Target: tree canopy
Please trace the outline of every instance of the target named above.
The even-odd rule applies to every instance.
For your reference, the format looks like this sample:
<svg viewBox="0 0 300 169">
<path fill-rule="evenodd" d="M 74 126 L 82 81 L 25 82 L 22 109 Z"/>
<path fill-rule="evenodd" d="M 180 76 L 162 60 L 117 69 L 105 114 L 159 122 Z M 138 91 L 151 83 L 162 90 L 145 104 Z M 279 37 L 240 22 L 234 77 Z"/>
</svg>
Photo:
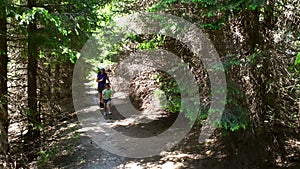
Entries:
<svg viewBox="0 0 300 169">
<path fill-rule="evenodd" d="M 93 82 L 99 65 L 109 68 L 111 77 L 123 65 L 119 64 L 138 51 L 166 50 L 179 57 L 193 75 L 198 86 L 200 106 L 196 116 L 191 112 L 185 113 L 188 119 L 197 121 L 196 128 L 201 128 L 210 113 L 220 113 L 222 117 L 210 124 L 217 127 L 214 136 L 224 148 L 227 160 L 233 162 L 233 168 L 258 168 L 266 165 L 285 168 L 299 166 L 299 147 L 293 152 L 287 148 L 294 139 L 297 144 L 300 140 L 297 135 L 300 127 L 300 87 L 299 83 L 300 67 L 300 14 L 299 10 L 300 2 L 292 0 L 159 0 L 152 1 L 146 0 L 49 0 L 13 0 L 9 1 L 3 0 L 0 4 L 0 151 L 0 167 L 15 168 L 26 168 L 32 161 L 39 161 L 36 167 L 46 166 L 49 159 L 55 156 L 55 148 L 50 150 L 48 146 L 54 131 L 49 129 L 63 127 L 62 121 L 73 119 L 74 108 L 72 94 L 72 80 L 75 66 L 79 59 L 83 57 L 84 46 L 92 40 L 104 42 L 94 46 L 90 58 L 86 61 L 93 67 L 85 71 L 84 80 Z M 226 92 L 228 99 L 220 101 L 225 105 L 224 111 L 210 108 L 212 91 L 208 72 L 205 68 L 205 63 L 197 57 L 183 41 L 163 34 L 143 34 L 133 33 L 121 34 L 120 41 L 114 44 L 109 44 L 119 33 L 115 26 L 115 20 L 124 16 L 137 13 L 168 14 L 181 18 L 201 29 L 211 41 L 220 57 L 227 84 L 226 89 L 219 89 L 219 93 Z M 130 79 L 128 92 L 135 108 L 141 110 L 148 109 L 147 105 L 152 104 L 149 100 L 153 95 L 160 103 L 169 120 L 182 113 L 182 89 L 189 90 L 179 85 L 175 78 L 166 72 L 158 70 L 150 70 Z M 214 65 L 214 72 L 220 71 L 220 67 Z M 173 24 L 164 30 L 171 30 Z M 149 23 L 148 18 L 141 18 Z M 259 150 L 249 153 L 254 148 Z M 168 125 L 159 126 L 163 129 Z"/>
</svg>

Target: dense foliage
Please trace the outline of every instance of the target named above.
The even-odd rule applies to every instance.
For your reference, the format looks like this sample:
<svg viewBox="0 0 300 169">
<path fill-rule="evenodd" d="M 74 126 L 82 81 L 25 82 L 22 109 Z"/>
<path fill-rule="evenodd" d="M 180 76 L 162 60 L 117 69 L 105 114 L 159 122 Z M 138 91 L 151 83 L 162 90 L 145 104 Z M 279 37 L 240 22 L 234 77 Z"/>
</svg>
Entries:
<svg viewBox="0 0 300 169">
<path fill-rule="evenodd" d="M 300 2 L 289 0 L 164 0 L 157 1 L 119 0 L 89 0 L 85 1 L 79 0 L 18 0 L 7 1 L 3 0 L 0 4 L 0 139 L 0 153 L 13 155 L 5 159 L 10 168 L 19 168 L 25 166 L 39 155 L 42 160 L 47 160 L 43 145 L 50 134 L 45 132 L 46 128 L 55 126 L 57 122 L 55 118 L 60 116 L 63 120 L 65 113 L 74 112 L 71 93 L 72 77 L 74 65 L 80 56 L 80 51 L 88 39 L 96 32 L 100 32 L 112 23 L 114 19 L 127 14 L 142 12 L 159 12 L 171 14 L 181 17 L 193 23 L 203 30 L 213 42 L 222 60 L 228 84 L 227 88 L 228 94 L 225 110 L 221 119 L 215 123 L 223 135 L 222 140 L 227 150 L 228 156 L 233 162 L 232 168 L 244 168 L 244 161 L 251 161 L 246 168 L 261 163 L 267 162 L 276 163 L 275 157 L 286 158 L 285 145 L 290 138 L 283 132 L 294 133 L 299 130 L 300 124 L 300 87 L 299 83 L 300 67 L 300 14 L 299 10 Z M 165 49 L 177 55 L 185 62 L 191 65 L 190 69 L 199 85 L 199 95 L 202 104 L 197 117 L 186 115 L 191 119 L 197 118 L 199 125 L 207 118 L 208 114 L 217 110 L 209 110 L 210 87 L 208 78 L 202 62 L 198 60 L 188 48 L 178 40 L 160 35 L 143 35 L 127 34 L 123 41 L 113 46 L 101 46 L 105 54 L 97 57 L 93 63 L 104 62 L 118 64 L 119 60 L 125 58 L 137 50 Z M 181 109 L 180 91 L 175 80 L 163 72 L 156 72 L 154 81 L 166 95 L 163 106 L 169 113 L 179 113 Z M 253 148 L 261 143 L 261 147 L 251 155 L 248 154 Z M 22 151 L 15 147 L 22 143 Z M 9 133 L 9 127 L 14 128 L 14 133 Z M 97 38 L 107 39 L 99 33 Z M 295 159 L 297 154 L 285 160 Z M 269 154 L 260 154 L 267 150 Z"/>
</svg>

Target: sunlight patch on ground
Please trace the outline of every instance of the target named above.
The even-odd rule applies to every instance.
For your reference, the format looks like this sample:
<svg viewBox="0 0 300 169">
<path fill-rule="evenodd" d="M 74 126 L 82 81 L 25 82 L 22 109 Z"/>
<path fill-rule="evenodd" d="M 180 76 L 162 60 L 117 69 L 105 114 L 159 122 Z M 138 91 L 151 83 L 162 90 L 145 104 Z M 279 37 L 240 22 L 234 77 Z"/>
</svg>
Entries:
<svg viewBox="0 0 300 169">
<path fill-rule="evenodd" d="M 26 131 L 27 130 L 23 131 L 22 130 L 22 126 L 26 126 L 23 122 L 17 123 L 18 122 L 11 124 L 10 123 L 8 130 L 9 141 L 10 139 L 12 142 L 17 140 L 19 138 L 15 137 L 14 138 L 14 134 L 16 136 L 20 136 L 22 132 L 23 136 L 24 135 Z"/>
<path fill-rule="evenodd" d="M 159 155 L 163 156 L 162 160 L 172 160 L 170 161 L 177 159 L 187 159 L 185 158 L 194 159 L 200 159 L 202 156 L 199 154 L 190 154 L 184 153 L 180 151 L 175 151 L 173 152 L 163 152 Z"/>
<path fill-rule="evenodd" d="M 95 90 L 91 90 L 86 92 L 86 94 L 92 94 L 93 95 L 98 94 L 98 92 L 95 88 Z"/>
<path fill-rule="evenodd" d="M 91 112 L 98 111 L 99 110 L 99 106 L 97 105 L 93 106 L 90 106 L 82 109 L 77 113 L 87 113 L 87 114 Z"/>
<path fill-rule="evenodd" d="M 112 121 L 114 122 L 112 123 L 110 123 L 110 127 L 124 126 L 128 126 L 136 123 L 134 122 L 137 121 L 133 118 L 127 118 L 123 120 Z"/>
<path fill-rule="evenodd" d="M 137 162 L 129 162 L 125 164 L 121 164 L 121 165 L 115 168 L 119 169 L 127 168 L 134 169 L 149 169 L 147 168 L 156 169 L 179 169 L 183 167 L 184 165 L 183 163 L 177 162 L 167 161 L 161 164 L 158 164 L 150 162 L 145 163 Z"/>
<path fill-rule="evenodd" d="M 99 127 L 86 127 L 79 129 L 78 132 L 86 132 L 91 131 L 99 133 L 105 133 L 105 130 L 103 128 Z"/>
<path fill-rule="evenodd" d="M 144 123 L 148 123 L 163 117 L 167 115 L 163 115 L 163 112 L 157 112 L 153 113 L 149 112 L 142 112 L 142 113 L 137 115 L 133 115 L 130 117 L 122 120 L 108 121 L 109 123 L 110 121 L 110 127 L 125 126 L 135 125 Z"/>
<path fill-rule="evenodd" d="M 61 126 L 58 131 L 57 129 L 53 135 L 55 135 L 53 136 L 59 135 L 63 132 L 67 130 L 68 128 L 69 130 L 68 126 L 63 127 L 65 126 Z M 64 125 L 62 124 L 66 124 L 69 122 L 66 121 L 64 121 L 60 124 Z M 53 126 L 52 128 L 54 128 Z"/>
<path fill-rule="evenodd" d="M 113 94 L 112 98 L 115 99 L 122 100 L 126 99 L 126 95 L 129 95 L 124 92 L 116 92 L 114 93 Z M 120 103 L 122 103 L 126 102 L 124 101 L 122 102 Z"/>
<path fill-rule="evenodd" d="M 138 169 L 149 169 L 147 168 L 156 169 L 175 169 L 186 168 L 186 162 L 190 160 L 198 160 L 204 157 L 198 154 L 192 154 L 184 153 L 180 151 L 166 152 L 165 151 L 160 154 L 161 158 L 159 160 L 151 161 L 146 161 L 143 159 L 142 159 L 138 161 L 130 161 L 125 164 L 122 164 L 117 167 L 119 169 L 123 168 Z"/>
</svg>

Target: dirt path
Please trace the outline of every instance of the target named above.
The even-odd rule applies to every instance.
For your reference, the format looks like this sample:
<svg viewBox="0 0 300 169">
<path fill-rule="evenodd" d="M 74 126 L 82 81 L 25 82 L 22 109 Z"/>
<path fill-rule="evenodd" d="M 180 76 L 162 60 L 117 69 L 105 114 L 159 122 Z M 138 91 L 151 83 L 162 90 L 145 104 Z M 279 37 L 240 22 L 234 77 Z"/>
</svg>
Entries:
<svg viewBox="0 0 300 169">
<path fill-rule="evenodd" d="M 99 168 L 103 169 L 120 168 L 144 168 L 151 163 L 152 167 L 156 166 L 156 168 L 164 168 L 178 165 L 172 161 L 166 164 L 161 161 L 159 162 L 160 156 L 144 159 L 125 158 L 111 153 L 100 147 L 98 140 L 94 138 L 110 134 L 106 131 L 101 131 L 106 127 L 113 129 L 121 133 L 131 137 L 137 137 L 142 138 L 154 136 L 164 131 L 173 123 L 177 116 L 175 115 L 167 115 L 154 106 L 154 110 L 141 111 L 143 112 L 138 111 L 128 103 L 131 100 L 126 99 L 125 94 L 121 92 L 114 93 L 113 99 L 112 115 L 103 116 L 103 109 L 94 103 L 98 103 L 97 93 L 92 87 L 86 87 L 91 90 L 85 91 L 85 97 L 80 99 L 80 103 L 84 104 L 84 109 L 77 112 L 77 116 L 80 122 L 76 123 L 82 125 L 74 132 L 79 134 L 78 140 L 68 147 L 73 147 L 73 153 L 66 156 L 61 156 L 56 158 L 52 167 L 65 168 Z M 106 144 L 111 144 L 115 147 L 120 146 L 108 141 Z M 121 109 L 122 114 L 118 113 Z M 149 161 L 146 164 L 145 161 Z"/>
<path fill-rule="evenodd" d="M 79 135 L 77 141 L 68 146 L 63 144 L 70 144 L 70 139 L 61 144 L 64 147 L 73 147 L 72 153 L 66 153 L 65 155 L 56 157 L 53 161 L 51 168 L 96 168 L 101 169 L 122 168 L 133 168 L 137 169 L 142 168 L 166 169 L 187 168 L 220 169 L 220 165 L 214 161 L 222 159 L 222 155 L 212 158 L 213 152 L 210 148 L 214 140 L 205 145 L 197 143 L 198 134 L 197 129 L 189 134 L 186 138 L 181 141 L 180 145 L 176 146 L 169 151 L 163 151 L 157 156 L 145 158 L 128 158 L 115 155 L 103 149 L 120 150 L 125 149 L 121 143 L 123 140 L 112 141 L 110 136 L 115 136 L 110 131 L 115 130 L 119 133 L 132 137 L 139 138 L 146 138 L 158 135 L 170 127 L 177 118 L 177 114 L 168 114 L 162 110 L 157 102 L 149 97 L 152 104 L 142 111 L 136 111 L 136 108 L 131 105 L 131 100 L 126 98 L 126 91 L 118 90 L 118 88 L 114 88 L 112 115 L 103 116 L 103 112 L 98 105 L 97 92 L 90 84 L 86 84 L 84 93 L 80 93 L 82 97 L 75 101 L 77 108 L 77 116 L 80 121 L 75 123 L 82 125 L 74 131 Z M 152 149 L 146 143 L 143 147 L 139 147 L 139 151 Z M 131 145 L 132 151 L 136 150 L 136 145 Z M 170 130 L 169 135 L 173 135 L 177 133 Z M 118 81 L 116 86 L 121 86 L 122 81 Z"/>
<path fill-rule="evenodd" d="M 160 155 L 148 158 L 127 158 L 113 154 L 105 150 L 94 141 L 88 133 L 92 130 L 97 130 L 97 128 L 89 128 L 89 126 L 80 126 L 80 120 L 75 119 L 74 121 L 68 121 L 64 122 L 67 129 L 63 130 L 59 127 L 63 132 L 59 134 L 59 138 L 60 142 L 52 147 L 59 147 L 57 152 L 49 162 L 39 167 L 39 168 L 43 168 L 82 169 L 150 169 L 175 169 L 184 168 L 207 169 L 231 169 L 230 162 L 226 154 L 215 139 L 210 140 L 204 145 L 197 142 L 198 135 L 197 128 L 193 128 L 192 132 L 176 146 L 170 151 L 161 153 Z M 98 105 L 91 104 L 89 107 L 92 111 L 88 112 L 92 114 L 90 118 L 86 115 L 87 120 L 89 124 L 100 121 L 102 116 L 103 118 L 102 125 L 107 125 L 120 132 L 129 136 L 136 137 L 149 137 L 157 134 L 163 131 L 175 121 L 177 115 L 172 115 L 166 116 L 165 114 L 144 112 L 139 114 L 130 114 L 130 111 L 120 114 L 114 105 L 112 110 L 113 114 L 111 115 L 103 116 Z M 126 100 L 122 100 L 123 95 L 119 93 L 115 95 L 113 99 L 115 105 L 119 104 L 124 110 L 130 110 L 130 108 L 126 109 L 125 104 Z M 90 91 L 86 99 L 97 101 L 97 92 Z M 265 166 L 261 168 L 274 169 L 273 165 L 268 167 Z M 64 139 L 64 135 L 69 135 L 68 139 Z M 297 169 L 296 165 L 293 169 Z M 94 117 L 96 113 L 97 118 Z M 106 133 L 101 133 L 105 135 Z"/>
<path fill-rule="evenodd" d="M 123 157 L 110 153 L 102 148 L 123 149 L 122 145 L 109 140 L 103 144 L 98 137 L 105 141 L 110 138 L 104 136 L 111 135 L 110 128 L 129 137 L 142 138 L 146 138 L 155 136 L 167 130 L 173 124 L 177 117 L 177 114 L 169 114 L 163 111 L 159 104 L 152 94 L 147 94 L 147 107 L 142 111 L 138 111 L 131 103 L 133 100 L 128 99 L 128 94 L 124 89 L 122 80 L 113 78 L 113 99 L 112 115 L 103 116 L 103 110 L 96 104 L 98 103 L 97 92 L 91 84 L 86 83 L 85 90 L 75 103 L 81 109 L 77 109 L 78 122 L 81 126 L 77 128 L 75 132 L 80 134 L 77 140 L 71 147 L 74 147 L 72 155 L 62 157 L 58 157 L 56 163 L 53 167 L 64 168 L 98 168 L 102 169 L 121 168 L 161 168 L 165 169 L 188 168 L 196 168 L 192 165 L 200 166 L 198 160 L 203 157 L 197 149 L 203 145 L 197 144 L 197 135 L 193 135 L 193 141 L 186 139 L 181 142 L 187 149 L 180 146 L 175 146 L 173 150 L 169 151 L 164 151 L 159 155 L 153 157 L 143 158 L 131 158 Z M 168 135 L 174 135 L 175 131 L 170 131 Z M 209 164 L 204 162 L 203 164 L 210 168 Z M 146 145 L 143 148 L 149 149 L 148 145 Z M 186 144 L 194 144 L 192 147 Z M 146 90 L 143 87 L 140 91 Z M 145 81 L 143 86 L 147 86 Z M 201 153 L 205 154 L 205 150 Z M 135 145 L 130 146 L 135 148 Z"/>
<path fill-rule="evenodd" d="M 83 98 L 79 98 L 78 104 L 84 105 L 82 109 L 76 112 L 79 120 L 71 122 L 66 122 L 67 126 L 73 126 L 72 133 L 68 139 L 59 138 L 60 143 L 55 146 L 61 147 L 55 156 L 45 165 L 39 168 L 56 168 L 105 169 L 110 169 L 114 168 L 119 169 L 149 169 L 147 168 L 160 169 L 193 168 L 202 169 L 230 169 L 232 168 L 228 157 L 215 138 L 210 140 L 204 144 L 199 144 L 197 141 L 199 129 L 195 128 L 177 145 L 169 151 L 164 151 L 160 154 L 156 156 L 147 158 L 130 158 L 119 156 L 105 150 L 105 148 L 110 149 L 123 149 L 122 145 L 111 140 L 109 136 L 114 134 L 108 131 L 114 130 L 130 137 L 143 138 L 151 137 L 159 134 L 169 128 L 178 117 L 173 114 L 167 114 L 160 109 L 155 105 L 144 111 L 137 111 L 129 104 L 130 100 L 126 99 L 125 94 L 119 91 L 114 93 L 113 100 L 112 115 L 103 116 L 103 112 L 98 105 L 97 92 L 93 87 L 86 87 L 90 90 L 85 91 Z M 60 135 L 70 135 L 70 132 L 65 132 Z M 105 142 L 98 142 L 100 137 Z M 146 144 L 144 148 L 148 148 Z M 133 149 L 136 147 L 132 145 Z"/>
</svg>

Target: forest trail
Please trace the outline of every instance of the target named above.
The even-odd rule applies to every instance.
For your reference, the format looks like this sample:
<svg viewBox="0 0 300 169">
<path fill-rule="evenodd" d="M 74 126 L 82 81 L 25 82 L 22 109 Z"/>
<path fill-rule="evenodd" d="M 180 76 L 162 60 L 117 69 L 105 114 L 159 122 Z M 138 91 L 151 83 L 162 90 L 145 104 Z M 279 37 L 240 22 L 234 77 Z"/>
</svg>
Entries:
<svg viewBox="0 0 300 169">
<path fill-rule="evenodd" d="M 142 111 L 138 111 L 131 105 L 123 92 L 117 92 L 112 96 L 113 104 L 111 112 L 113 114 L 104 116 L 103 113 L 103 109 L 94 105 L 90 105 L 90 108 L 85 108 L 85 110 L 96 110 L 91 112 L 85 112 L 84 118 L 78 121 L 86 120 L 85 124 L 97 124 L 103 126 L 101 127 L 108 126 L 119 132 L 128 136 L 137 137 L 149 137 L 161 133 L 173 123 L 177 116 L 173 114 L 167 116 L 156 108 L 152 110 Z M 140 162 L 146 159 L 136 159 L 123 157 L 110 153 L 99 146 L 90 136 L 94 134 L 89 135 L 91 128 L 96 131 L 95 126 L 83 125 L 76 131 L 80 133 L 78 139 L 75 153 L 68 163 L 67 160 L 60 161 L 58 165 L 62 168 L 99 168 L 103 169 L 120 168 L 149 168 L 143 164 Z M 182 166 L 181 163 L 159 161 L 158 157 L 147 158 L 154 163 L 157 161 L 157 164 L 151 164 L 156 166 L 156 168 L 174 168 L 176 166 Z M 87 93 L 85 100 L 94 100 L 98 104 L 97 93 L 98 92 L 88 87 L 91 91 L 86 91 Z M 105 135 L 109 133 L 104 132 L 100 134 Z M 118 113 L 121 109 L 122 114 Z M 109 142 L 108 142 L 108 144 L 114 144 Z"/>
<path fill-rule="evenodd" d="M 300 169 L 300 23 L 300 1 L 291 0 L 233 1 L 209 1 L 172 0 L 152 1 L 100 1 L 48 1 L 27 0 L 23 1 L 3 1 L 0 5 L 0 160 L 0 169 L 72 168 L 159 168 L 242 169 Z M 96 137 L 116 136 L 111 131 L 133 137 L 150 138 L 165 130 L 178 118 L 174 115 L 182 110 L 185 96 L 180 87 L 195 90 L 205 108 L 199 110 L 198 117 L 190 115 L 198 110 L 186 110 L 188 118 L 197 121 L 188 134 L 177 144 L 173 141 L 168 142 L 160 141 L 165 145 L 175 145 L 172 149 L 158 153 L 156 157 L 136 159 L 115 155 L 104 149 L 103 144 L 112 149 L 118 149 L 123 146 L 111 141 L 97 142 Z M 104 117 L 97 103 L 97 94 L 95 80 L 98 66 L 110 68 L 114 93 L 114 106 L 112 115 Z M 196 83 L 195 87 L 189 87 L 182 83 L 177 83 L 175 79 L 185 79 L 181 68 L 190 72 Z M 199 133 L 210 127 L 216 128 L 207 143 L 198 143 Z M 156 106 L 155 97 L 163 103 L 164 110 L 174 114 L 163 112 Z M 225 107 L 224 111 L 218 107 L 212 106 L 215 99 Z M 85 91 L 81 91 L 91 79 L 95 83 Z M 178 69 L 160 69 L 174 64 L 179 65 Z M 224 83 L 223 87 L 213 87 L 215 82 Z M 204 127 L 204 120 L 211 122 L 212 126 Z M 209 118 L 215 112 L 221 119 Z M 167 53 L 172 55 L 172 59 L 164 59 Z M 142 57 L 148 54 L 157 58 Z M 124 99 L 124 94 L 129 94 L 129 99 Z M 83 105 L 79 110 L 74 106 Z M 160 64 L 160 59 L 168 61 Z M 218 97 L 226 93 L 226 98 Z M 199 108 L 193 105 L 186 108 Z M 80 95 L 74 97 L 78 90 Z M 142 150 L 151 148 L 144 146 Z M 182 132 L 174 131 L 175 135 Z M 146 64 L 147 70 L 142 69 Z M 136 107 L 140 111 L 133 111 Z M 187 124 L 191 121 L 179 123 Z M 74 86 L 80 89 L 73 90 Z"/>
<path fill-rule="evenodd" d="M 83 116 L 79 112 L 66 122 L 69 126 L 73 126 L 73 138 L 67 139 L 59 139 L 62 141 L 56 146 L 61 147 L 59 155 L 55 155 L 50 161 L 41 168 L 63 168 L 67 169 L 71 168 L 90 169 L 110 169 L 114 168 L 119 169 L 146 169 L 150 168 L 157 169 L 174 169 L 185 168 L 208 169 L 220 169 L 231 168 L 229 159 L 227 154 L 223 151 L 222 146 L 215 137 L 204 144 L 199 144 L 198 141 L 200 126 L 193 127 L 191 131 L 179 144 L 175 146 L 169 151 L 164 151 L 160 154 L 156 156 L 145 158 L 133 158 L 123 157 L 112 153 L 104 149 L 102 145 L 97 144 L 94 137 L 99 137 L 111 134 L 107 132 L 109 130 L 101 130 L 106 127 L 128 136 L 143 138 L 154 136 L 164 131 L 170 127 L 177 118 L 177 114 L 168 114 L 160 109 L 153 99 L 152 102 L 155 103 L 142 111 L 137 111 L 131 102 L 135 101 L 127 98 L 125 92 L 115 87 L 115 91 L 112 98 L 113 102 L 112 115 L 103 116 L 103 110 L 97 105 L 98 101 L 97 91 L 87 83 L 87 89 L 85 98 L 81 98 L 83 102 L 86 102 L 88 106 L 84 108 Z M 104 147 L 109 149 L 111 147 L 118 147 L 118 145 L 108 141 Z M 122 81 L 117 82 L 113 81 L 114 86 L 120 86 L 116 83 L 122 83 Z M 67 132 L 61 134 L 71 135 Z M 266 165 L 262 168 L 268 168 Z M 274 167 L 269 166 L 270 169 Z"/>
<path fill-rule="evenodd" d="M 169 114 L 163 111 L 155 100 L 151 100 L 155 103 L 146 110 L 139 111 L 131 104 L 131 100 L 127 98 L 125 92 L 116 88 L 112 98 L 112 115 L 103 116 L 103 109 L 94 103 L 98 103 L 97 92 L 95 89 L 87 84 L 84 98 L 81 98 L 81 102 L 87 102 L 84 112 L 77 112 L 77 114 L 73 116 L 74 119 L 69 121 L 67 126 L 77 126 L 72 130 L 75 134 L 75 139 L 63 139 L 57 146 L 62 147 L 62 151 L 64 152 L 52 159 L 46 166 L 50 168 L 89 168 L 105 169 L 118 168 L 160 168 L 164 169 L 177 168 L 192 168 L 193 164 L 198 162 L 190 163 L 202 157 L 210 152 L 202 151 L 203 156 L 197 153 L 182 153 L 178 146 L 176 151 L 162 152 L 162 154 L 153 157 L 143 158 L 131 158 L 119 156 L 105 150 L 92 138 L 101 135 L 108 135 L 107 130 L 100 132 L 106 126 L 130 137 L 144 138 L 154 136 L 163 132 L 170 127 L 177 118 L 177 114 Z M 194 147 L 188 146 L 189 149 L 195 149 L 201 145 L 195 144 Z M 108 146 L 118 147 L 114 143 L 108 142 L 104 144 L 112 144 Z M 185 140 L 183 144 L 192 143 Z M 121 82 L 113 82 L 116 86 L 120 86 L 115 83 L 123 83 Z M 197 141 L 197 136 L 194 136 L 194 141 Z M 208 165 L 205 161 L 203 165 Z M 69 135 L 71 133 L 63 133 Z"/>
</svg>

